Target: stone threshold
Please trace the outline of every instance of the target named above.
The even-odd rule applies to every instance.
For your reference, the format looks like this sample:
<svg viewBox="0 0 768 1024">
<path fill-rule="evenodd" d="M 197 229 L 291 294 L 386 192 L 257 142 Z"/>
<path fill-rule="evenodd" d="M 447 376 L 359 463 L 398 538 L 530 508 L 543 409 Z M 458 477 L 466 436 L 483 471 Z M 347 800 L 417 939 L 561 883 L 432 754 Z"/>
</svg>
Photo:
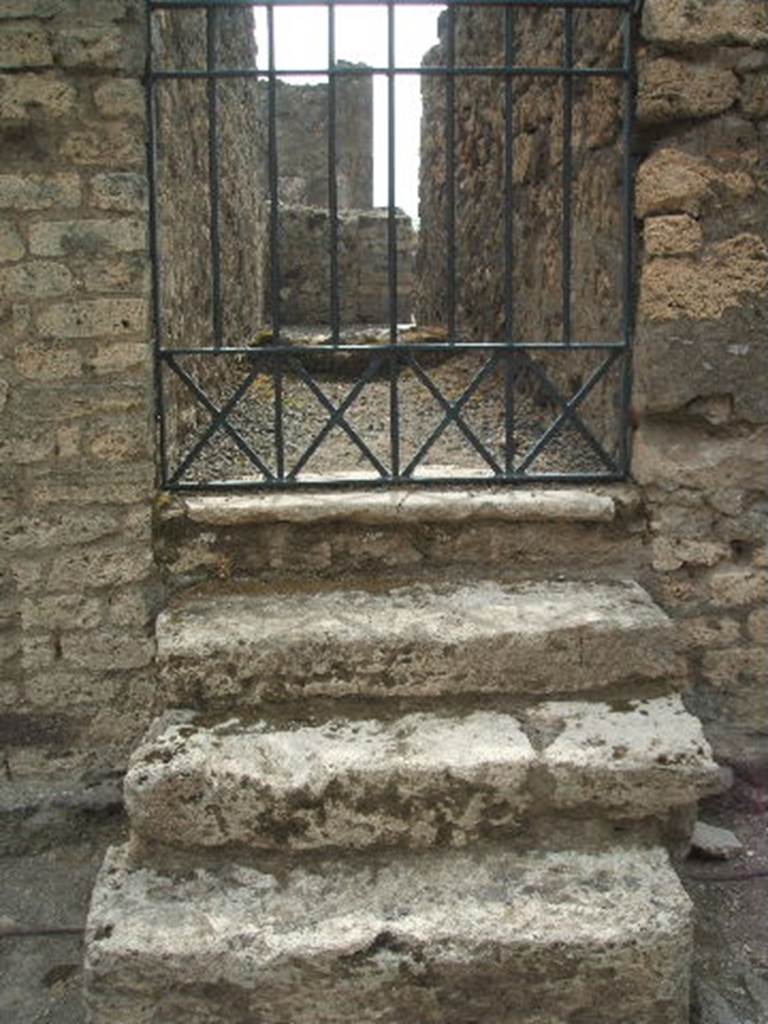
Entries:
<svg viewBox="0 0 768 1024">
<path fill-rule="evenodd" d="M 184 518 L 203 525 L 231 527 L 279 522 L 301 524 L 339 521 L 375 525 L 428 522 L 449 524 L 472 521 L 609 523 L 614 521 L 621 506 L 633 501 L 634 489 L 626 485 L 600 488 L 521 488 L 505 486 L 457 486 L 421 487 L 417 486 L 385 489 L 359 487 L 335 491 L 312 492 L 308 491 L 176 496 L 160 509 L 164 519 Z"/>
</svg>

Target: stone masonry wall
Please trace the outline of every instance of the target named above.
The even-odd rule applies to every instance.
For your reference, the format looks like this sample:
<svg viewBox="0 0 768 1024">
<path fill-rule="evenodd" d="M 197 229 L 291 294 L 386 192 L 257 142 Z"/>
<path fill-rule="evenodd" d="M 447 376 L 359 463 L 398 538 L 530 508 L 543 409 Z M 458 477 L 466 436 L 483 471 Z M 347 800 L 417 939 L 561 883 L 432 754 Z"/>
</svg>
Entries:
<svg viewBox="0 0 768 1024">
<path fill-rule="evenodd" d="M 153 472 L 150 420 L 149 305 L 146 216 L 143 13 L 141 0 L 1 0 L 0 7 L 0 409 L 2 495 L 0 613 L 0 760 L 6 778 L 42 770 L 113 765 L 141 728 L 151 686 L 153 649 L 149 625 L 153 606 L 151 515 Z"/>
<path fill-rule="evenodd" d="M 638 103 L 640 138 L 645 157 L 638 168 L 636 210 L 641 229 L 640 288 L 636 348 L 634 476 L 644 489 L 652 563 L 648 584 L 681 622 L 689 641 L 694 681 L 693 708 L 704 720 L 719 757 L 762 773 L 762 784 L 768 783 L 768 327 L 768 6 L 761 0 L 645 0 Z"/>
<path fill-rule="evenodd" d="M 285 324 L 327 324 L 330 320 L 329 216 L 326 209 L 304 206 L 291 206 L 281 209 L 281 316 Z M 386 210 L 341 210 L 339 217 L 339 268 L 340 314 L 342 324 L 380 324 L 389 322 L 388 249 L 388 215 Z M 398 265 L 397 322 L 409 322 L 411 314 L 415 236 L 410 218 L 399 212 L 396 219 Z M 265 320 L 269 318 L 269 293 L 268 289 Z"/>
</svg>

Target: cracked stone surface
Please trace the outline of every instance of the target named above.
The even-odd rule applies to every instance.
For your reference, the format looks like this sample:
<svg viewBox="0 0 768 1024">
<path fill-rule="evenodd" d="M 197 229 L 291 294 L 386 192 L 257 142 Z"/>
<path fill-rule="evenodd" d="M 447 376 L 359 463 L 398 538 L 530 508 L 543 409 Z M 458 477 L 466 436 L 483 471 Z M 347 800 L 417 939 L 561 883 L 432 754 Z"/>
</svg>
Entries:
<svg viewBox="0 0 768 1024">
<path fill-rule="evenodd" d="M 241 845 L 256 849 L 339 847 L 463 845 L 481 837 L 521 831 L 528 816 L 578 808 L 594 817 L 640 819 L 686 805 L 719 787 L 719 775 L 698 721 L 686 712 L 678 696 L 635 702 L 622 711 L 601 703 L 553 702 L 537 707 L 527 718 L 534 735 L 555 736 L 538 753 L 518 721 L 506 714 L 478 711 L 460 718 L 416 713 L 388 722 L 333 719 L 319 726 L 242 724 L 236 719 L 211 727 L 197 726 L 186 716 L 162 718 L 133 756 L 123 789 L 133 829 L 144 838 L 183 848 Z"/>
<path fill-rule="evenodd" d="M 128 864 L 126 850 L 114 848 L 98 879 L 91 910 L 86 975 L 91 1024 L 146 1024 L 197 1021 L 239 1023 L 289 1021 L 293 1024 L 438 1024 L 503 1024 L 566 1024 L 582 1019 L 594 1024 L 683 1024 L 686 1020 L 691 908 L 662 850 L 621 849 L 598 854 L 548 852 L 526 859 L 500 850 L 425 852 L 357 863 L 330 861 L 273 874 L 237 865 L 178 878 Z"/>
<path fill-rule="evenodd" d="M 683 675 L 670 620 L 636 582 L 621 581 L 604 583 L 552 582 L 509 586 L 487 581 L 464 586 L 419 584 L 381 592 L 342 590 L 264 594 L 219 592 L 209 596 L 185 599 L 159 615 L 157 625 L 158 659 L 163 697 L 171 707 L 230 703 L 257 704 L 264 699 L 317 696 L 432 696 L 478 693 L 548 693 L 571 692 L 635 680 L 676 680 Z"/>
</svg>

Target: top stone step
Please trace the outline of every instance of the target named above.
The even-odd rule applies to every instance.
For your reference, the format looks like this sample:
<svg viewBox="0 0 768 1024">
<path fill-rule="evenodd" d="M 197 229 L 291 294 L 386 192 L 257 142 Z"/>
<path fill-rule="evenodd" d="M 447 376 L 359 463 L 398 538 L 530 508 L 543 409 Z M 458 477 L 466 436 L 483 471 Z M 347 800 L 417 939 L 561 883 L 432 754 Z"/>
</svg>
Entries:
<svg viewBox="0 0 768 1024">
<path fill-rule="evenodd" d="M 183 599 L 157 617 L 158 662 L 167 706 L 255 705 L 266 699 L 291 699 L 304 696 L 339 697 L 430 697 L 484 693 L 499 695 L 572 693 L 620 684 L 679 678 L 682 674 L 670 620 L 639 585 L 631 581 L 596 582 L 550 582 L 504 585 L 488 581 L 464 585 L 418 584 L 384 591 L 326 590 L 301 593 L 218 593 Z"/>
</svg>

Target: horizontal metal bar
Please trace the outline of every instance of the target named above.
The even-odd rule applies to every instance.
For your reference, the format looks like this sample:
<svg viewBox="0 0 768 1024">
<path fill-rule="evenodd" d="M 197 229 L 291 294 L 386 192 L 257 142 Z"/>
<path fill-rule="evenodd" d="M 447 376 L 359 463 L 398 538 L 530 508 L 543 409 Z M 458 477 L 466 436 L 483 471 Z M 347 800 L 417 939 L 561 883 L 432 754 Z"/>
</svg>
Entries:
<svg viewBox="0 0 768 1024">
<path fill-rule="evenodd" d="M 627 474 L 606 473 L 514 473 L 506 475 L 495 475 L 491 473 L 482 477 L 473 475 L 449 477 L 442 476 L 434 477 L 379 476 L 317 480 L 287 479 L 281 480 L 226 480 L 203 483 L 176 483 L 169 485 L 168 490 L 176 492 L 210 492 L 287 489 L 300 489 L 305 491 L 381 487 L 396 485 L 427 487 L 487 487 L 540 484 L 623 482 Z"/>
<path fill-rule="evenodd" d="M 196 9 L 218 7 L 229 8 L 265 6 L 273 2 L 275 6 L 383 6 L 381 0 L 147 0 L 149 10 Z M 564 9 L 569 8 L 635 10 L 638 0 L 451 0 L 451 6 L 499 6 Z M 446 0 L 394 0 L 395 6 L 446 6 Z"/>
<path fill-rule="evenodd" d="M 252 347 L 181 347 L 160 349 L 159 356 L 167 360 L 175 356 L 220 355 L 242 355 L 255 356 L 262 355 L 278 357 L 307 354 L 327 356 L 338 353 L 353 352 L 367 352 L 371 354 L 398 353 L 405 355 L 409 352 L 443 352 L 447 355 L 459 352 L 480 352 L 494 350 L 505 351 L 528 350 L 551 352 L 556 351 L 590 350 L 607 351 L 626 351 L 630 346 L 625 342 L 575 342 L 566 344 L 559 341 L 550 343 L 544 342 L 445 342 L 413 342 L 362 344 L 294 345 L 288 344 Z"/>
<path fill-rule="evenodd" d="M 306 77 L 325 78 L 329 77 L 372 75 L 384 76 L 395 75 L 456 77 L 477 76 L 557 76 L 567 78 L 626 78 L 630 71 L 623 67 L 605 67 L 591 68 L 555 66 L 508 66 L 502 65 L 445 67 L 432 65 L 419 67 L 371 67 L 364 70 L 343 67 L 327 68 L 292 69 L 223 68 L 210 71 L 203 69 L 165 70 L 152 70 L 150 77 L 153 81 L 178 79 L 199 80 L 211 78 L 249 78 L 269 80 L 273 78 Z"/>
</svg>

